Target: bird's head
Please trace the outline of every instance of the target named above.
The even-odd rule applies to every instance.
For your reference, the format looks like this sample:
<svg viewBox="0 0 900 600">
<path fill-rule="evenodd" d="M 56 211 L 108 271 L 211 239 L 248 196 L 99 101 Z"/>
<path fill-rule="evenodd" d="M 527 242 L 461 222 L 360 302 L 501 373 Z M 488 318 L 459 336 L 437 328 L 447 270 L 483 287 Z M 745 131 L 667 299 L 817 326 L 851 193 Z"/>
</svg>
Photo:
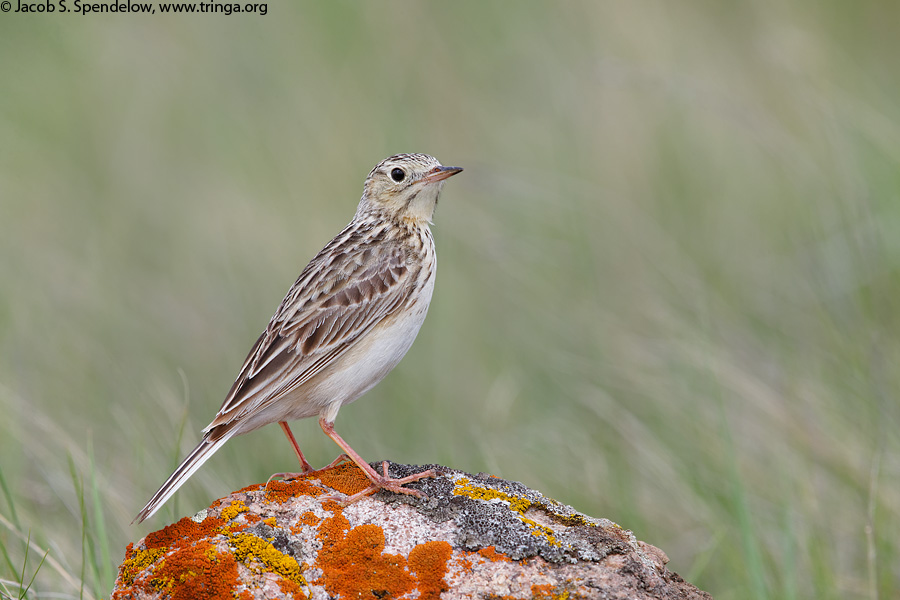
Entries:
<svg viewBox="0 0 900 600">
<path fill-rule="evenodd" d="M 373 211 L 386 213 L 403 221 L 411 221 L 417 224 L 423 224 L 431 221 L 444 180 L 462 171 L 460 167 L 443 166 L 435 157 L 424 154 L 398 154 L 383 160 L 372 170 L 366 179 L 358 213 Z"/>
</svg>

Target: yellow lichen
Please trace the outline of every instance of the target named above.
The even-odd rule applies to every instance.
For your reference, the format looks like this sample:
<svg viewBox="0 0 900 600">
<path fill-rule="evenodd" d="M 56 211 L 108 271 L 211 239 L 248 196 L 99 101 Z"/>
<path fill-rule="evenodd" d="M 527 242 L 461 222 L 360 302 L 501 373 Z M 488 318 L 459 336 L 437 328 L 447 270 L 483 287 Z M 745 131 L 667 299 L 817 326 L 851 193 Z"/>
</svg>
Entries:
<svg viewBox="0 0 900 600">
<path fill-rule="evenodd" d="M 159 558 L 166 553 L 166 548 L 152 548 L 143 550 L 135 550 L 132 556 L 123 561 L 121 568 L 123 582 L 128 586 L 133 584 L 136 576 L 142 572 Z"/>
<path fill-rule="evenodd" d="M 516 512 L 523 523 L 530 528 L 533 535 L 546 538 L 553 545 L 560 545 L 553 534 L 553 530 L 534 521 L 524 516 L 526 511 L 533 506 L 533 502 L 526 498 L 516 497 L 496 489 L 472 485 L 468 478 L 458 478 L 452 494 L 485 501 L 499 500 L 508 504 L 510 509 Z"/>
<path fill-rule="evenodd" d="M 301 573 L 300 566 L 294 558 L 284 554 L 278 550 L 270 543 L 253 535 L 240 533 L 232 536 L 229 541 L 236 559 L 245 564 L 248 558 L 254 558 L 271 571 L 279 574 L 283 577 L 299 585 L 306 586 L 307 584 Z"/>
<path fill-rule="evenodd" d="M 276 519 L 274 516 L 263 520 L 263 524 L 264 523 L 269 526 L 275 528 L 277 525 Z"/>
<path fill-rule="evenodd" d="M 237 517 L 240 514 L 248 511 L 247 506 L 241 500 L 235 500 L 228 506 L 221 510 L 221 517 L 225 522 L 230 521 Z"/>
<path fill-rule="evenodd" d="M 541 525 L 535 521 L 520 515 L 521 521 L 531 528 L 532 535 L 545 537 L 552 545 L 560 545 L 554 536 L 554 532 L 551 528 Z"/>
<path fill-rule="evenodd" d="M 531 586 L 532 600 L 568 600 L 571 594 L 569 590 L 560 590 L 548 584 L 539 585 L 535 584 Z"/>
<path fill-rule="evenodd" d="M 462 495 L 470 498 L 488 501 L 497 499 L 509 503 L 510 508 L 521 514 L 525 512 L 532 504 L 530 500 L 509 495 L 501 491 L 490 488 L 480 487 L 470 485 L 470 481 L 466 478 L 461 478 L 456 481 L 456 485 L 453 491 L 453 495 Z"/>
<path fill-rule="evenodd" d="M 217 560 L 217 553 L 218 555 L 217 548 L 211 544 L 205 551 L 204 553 L 207 559 L 211 561 Z"/>
<path fill-rule="evenodd" d="M 174 584 L 174 578 L 167 576 L 159 576 L 155 577 L 152 577 L 149 581 L 150 588 L 157 591 L 163 591 L 170 592 Z M 165 567 L 165 561 L 162 561 L 157 568 L 161 569 Z"/>
</svg>

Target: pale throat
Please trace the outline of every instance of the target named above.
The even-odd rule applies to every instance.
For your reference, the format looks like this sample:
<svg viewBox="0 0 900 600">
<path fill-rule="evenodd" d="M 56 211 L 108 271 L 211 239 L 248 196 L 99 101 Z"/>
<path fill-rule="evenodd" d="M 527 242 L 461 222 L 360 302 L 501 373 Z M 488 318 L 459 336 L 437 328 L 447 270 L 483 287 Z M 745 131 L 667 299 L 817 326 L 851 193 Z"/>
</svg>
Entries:
<svg viewBox="0 0 900 600">
<path fill-rule="evenodd" d="M 414 223 L 421 226 L 432 222 L 433 216 L 442 185 L 440 183 L 436 185 L 430 185 L 424 188 L 410 200 L 405 210 L 402 212 L 401 219 L 405 221 Z"/>
</svg>

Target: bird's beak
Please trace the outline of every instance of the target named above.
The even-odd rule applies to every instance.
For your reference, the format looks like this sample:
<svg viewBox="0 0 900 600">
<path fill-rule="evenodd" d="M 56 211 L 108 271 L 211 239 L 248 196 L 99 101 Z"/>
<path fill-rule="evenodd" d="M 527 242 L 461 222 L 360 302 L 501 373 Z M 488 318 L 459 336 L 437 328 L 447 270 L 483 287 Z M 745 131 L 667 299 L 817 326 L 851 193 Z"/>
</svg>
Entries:
<svg viewBox="0 0 900 600">
<path fill-rule="evenodd" d="M 463 168 L 451 166 L 438 166 L 431 170 L 428 174 L 423 177 L 423 181 L 427 183 L 433 183 L 442 181 L 454 175 L 463 171 Z"/>
</svg>

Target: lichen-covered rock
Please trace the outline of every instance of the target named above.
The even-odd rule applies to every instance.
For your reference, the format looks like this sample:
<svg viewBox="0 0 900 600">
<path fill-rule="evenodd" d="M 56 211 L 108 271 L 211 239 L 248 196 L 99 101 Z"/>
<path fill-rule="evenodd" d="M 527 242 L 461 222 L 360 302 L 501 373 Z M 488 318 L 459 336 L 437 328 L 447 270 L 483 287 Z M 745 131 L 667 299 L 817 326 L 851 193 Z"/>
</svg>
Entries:
<svg viewBox="0 0 900 600">
<path fill-rule="evenodd" d="M 434 465 L 424 467 L 390 464 L 390 474 L 396 478 L 434 467 L 441 475 L 411 484 L 428 495 L 425 499 L 382 492 L 345 507 L 327 495 L 356 493 L 369 485 L 361 471 L 352 464 L 344 464 L 293 480 L 250 486 L 225 497 L 192 518 L 186 518 L 129 545 L 110 600 L 232 598 L 240 600 L 286 598 L 385 600 L 391 598 L 426 599 L 623 598 L 709 599 L 707 595 L 665 568 L 667 559 L 662 551 L 636 540 L 632 533 L 607 520 L 588 517 L 523 485 L 481 474 L 474 475 Z"/>
</svg>

